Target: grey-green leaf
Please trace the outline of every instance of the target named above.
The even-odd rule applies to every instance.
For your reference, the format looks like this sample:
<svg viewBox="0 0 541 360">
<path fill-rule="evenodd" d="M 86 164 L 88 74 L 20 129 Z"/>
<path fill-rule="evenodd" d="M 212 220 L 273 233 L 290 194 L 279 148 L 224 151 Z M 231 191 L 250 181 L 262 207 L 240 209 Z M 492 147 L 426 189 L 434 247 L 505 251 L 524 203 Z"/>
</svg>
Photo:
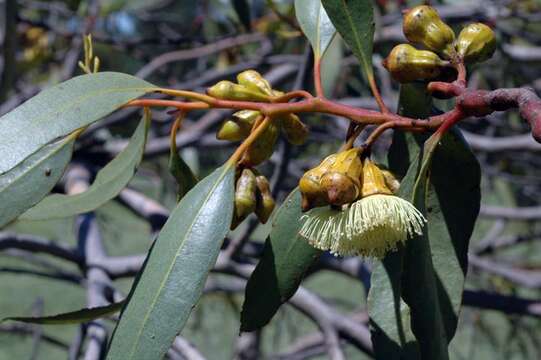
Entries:
<svg viewBox="0 0 541 360">
<path fill-rule="evenodd" d="M 168 164 L 170 173 L 172 174 L 175 179 L 177 183 L 177 201 L 179 201 L 197 184 L 198 180 L 194 173 L 181 156 L 176 148 L 172 146 L 170 149 L 169 164 Z"/>
<path fill-rule="evenodd" d="M 72 155 L 75 138 L 73 135 L 59 141 L 45 146 L 6 173 L 0 175 L 0 227 L 2 227 L 14 219 L 26 210 L 37 203 L 48 194 L 61 177 Z"/>
<path fill-rule="evenodd" d="M 34 317 L 10 317 L 2 319 L 0 322 L 13 321 L 36 324 L 51 325 L 80 324 L 94 320 L 119 312 L 124 304 L 124 301 L 103 306 L 90 308 L 86 308 L 71 312 L 48 316 Z"/>
<path fill-rule="evenodd" d="M 314 53 L 315 59 L 320 59 L 324 54 L 331 42 L 336 32 L 336 31 L 323 6 L 322 5 L 320 0 L 295 0 L 295 10 L 297 19 L 305 35 L 311 43 Z"/>
<path fill-rule="evenodd" d="M 131 292 L 111 341 L 107 359 L 121 360 L 136 359 L 162 359 L 176 336 L 183 328 L 193 308 L 201 296 L 206 278 L 217 258 L 222 243 L 229 230 L 233 214 L 234 166 L 226 164 L 201 181 L 184 197 L 173 211 L 156 240 L 143 271 Z"/>
<path fill-rule="evenodd" d="M 24 220 L 42 220 L 67 217 L 91 211 L 99 207 L 117 195 L 126 186 L 133 176 L 138 166 L 142 159 L 145 147 L 148 130 L 151 121 L 149 117 L 145 117 L 141 121 L 134 133 L 127 147 L 116 157 L 101 170 L 99 171 L 93 184 L 85 191 L 75 195 L 53 194 L 48 196 L 36 205 L 20 216 L 19 219 Z"/>
<path fill-rule="evenodd" d="M 117 109 L 129 101 L 156 89 L 152 84 L 127 74 L 108 72 L 79 76 L 45 90 L 12 111 L 0 118 L 0 174 L 4 173 L 12 168 L 46 144 L 57 138 L 64 136 L 101 118 Z"/>
<path fill-rule="evenodd" d="M 375 27 L 373 11 L 373 4 L 372 0 L 321 0 L 324 7 L 333 24 L 359 61 L 366 77 L 369 79 L 373 78 L 372 60 L 374 31 Z"/>
<path fill-rule="evenodd" d="M 315 248 L 299 237 L 301 210 L 301 197 L 297 188 L 290 194 L 276 213 L 270 237 L 265 244 L 262 257 L 247 283 L 245 299 L 241 315 L 241 331 L 253 331 L 262 327 L 268 323 L 282 304 L 288 300 L 294 294 L 308 270 L 320 256 L 323 252 Z"/>
</svg>

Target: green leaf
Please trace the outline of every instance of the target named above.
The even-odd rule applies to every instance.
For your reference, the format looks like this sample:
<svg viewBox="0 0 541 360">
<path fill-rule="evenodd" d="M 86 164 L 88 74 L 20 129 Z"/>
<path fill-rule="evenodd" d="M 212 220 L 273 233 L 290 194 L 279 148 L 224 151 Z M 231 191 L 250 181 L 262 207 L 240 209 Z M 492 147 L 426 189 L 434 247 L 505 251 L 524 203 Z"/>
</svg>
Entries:
<svg viewBox="0 0 541 360">
<path fill-rule="evenodd" d="M 177 201 L 179 201 L 197 184 L 198 180 L 194 173 L 193 173 L 191 169 L 182 158 L 179 153 L 174 142 L 170 148 L 169 164 L 168 164 L 170 173 L 172 174 L 175 179 L 177 183 Z"/>
<path fill-rule="evenodd" d="M 0 323 L 8 321 L 15 321 L 34 324 L 55 325 L 74 324 L 78 324 L 87 322 L 104 317 L 105 316 L 119 312 L 124 304 L 124 301 L 103 306 L 90 308 L 86 308 L 71 312 L 48 316 L 34 317 L 10 317 L 2 319 Z"/>
<path fill-rule="evenodd" d="M 117 195 L 126 186 L 133 176 L 138 166 L 142 159 L 145 147 L 147 134 L 151 120 L 149 116 L 145 116 L 141 121 L 127 147 L 98 173 L 94 182 L 86 191 L 75 195 L 53 194 L 48 196 L 36 205 L 20 216 L 19 219 L 24 220 L 42 220 L 67 217 L 91 211 L 99 207 Z"/>
<path fill-rule="evenodd" d="M 295 0 L 295 10 L 297 19 L 302 30 L 310 42 L 313 49 L 315 58 L 319 59 L 322 57 L 329 46 L 336 32 L 334 27 L 325 10 L 322 5 L 320 0 Z"/>
<path fill-rule="evenodd" d="M 222 242 L 229 230 L 232 218 L 235 168 L 227 163 L 201 181 L 184 197 L 173 211 L 156 240 L 153 248 L 147 258 L 147 263 L 137 282 L 133 287 L 112 338 L 107 359 L 162 359 L 176 336 L 183 328 L 193 308 L 201 296 L 206 278 L 217 258 Z"/>
<path fill-rule="evenodd" d="M 107 72 L 79 76 L 43 91 L 17 108 L 0 118 L 0 174 L 4 173 L 20 163 L 43 146 L 55 139 L 68 134 L 79 128 L 86 126 L 94 122 L 117 109 L 129 101 L 156 89 L 153 85 L 145 81 L 126 74 Z"/>
<path fill-rule="evenodd" d="M 286 199 L 276 213 L 273 223 L 273 227 L 269 237 L 266 241 L 262 257 L 247 283 L 245 298 L 241 315 L 241 331 L 253 331 L 262 327 L 268 323 L 282 304 L 286 302 L 297 290 L 305 274 L 323 252 L 311 246 L 297 235 L 300 229 L 301 205 L 301 199 L 300 192 L 296 188 Z"/>
<path fill-rule="evenodd" d="M 375 25 L 373 11 L 373 4 L 372 0 L 323 0 L 321 1 L 333 24 L 359 61 L 367 79 L 373 79 L 373 74 L 372 60 L 374 31 Z"/>
<path fill-rule="evenodd" d="M 404 249 L 388 256 L 375 267 L 372 277 L 373 285 L 369 295 L 369 311 L 372 323 L 374 346 L 378 359 L 398 358 L 415 359 L 448 359 L 448 346 L 455 333 L 460 309 L 467 265 L 467 252 L 469 240 L 478 214 L 480 201 L 480 167 L 475 157 L 457 129 L 451 129 L 440 141 L 434 136 L 423 144 L 427 136 L 414 136 L 396 132 L 389 162 L 392 169 L 397 167 L 400 171 L 411 161 L 408 171 L 401 184 L 400 195 L 413 202 L 427 217 L 428 221 L 423 235 L 408 240 Z M 429 105 L 425 96 L 412 86 L 404 86 L 401 92 L 408 92 L 408 96 L 401 96 L 401 109 L 409 116 L 427 117 Z"/>
<path fill-rule="evenodd" d="M 480 208 L 480 166 L 458 129 L 451 129 L 438 144 L 436 136 L 424 143 L 425 149 L 421 167 L 412 196 L 415 206 L 426 214 L 428 222 L 423 235 L 409 240 L 405 255 L 406 258 L 402 282 L 404 299 L 411 309 L 411 327 L 419 343 L 423 358 L 448 359 L 448 346 L 455 334 L 461 305 L 467 266 L 467 253 L 469 241 Z M 433 157 L 431 164 L 430 159 L 431 152 Z"/>
<path fill-rule="evenodd" d="M 48 194 L 61 177 L 72 156 L 73 148 L 76 136 L 72 135 L 62 140 L 45 146 L 12 169 L 6 173 L 0 175 L 0 227 L 2 227 L 14 219 L 26 210 L 38 202 Z"/>
</svg>

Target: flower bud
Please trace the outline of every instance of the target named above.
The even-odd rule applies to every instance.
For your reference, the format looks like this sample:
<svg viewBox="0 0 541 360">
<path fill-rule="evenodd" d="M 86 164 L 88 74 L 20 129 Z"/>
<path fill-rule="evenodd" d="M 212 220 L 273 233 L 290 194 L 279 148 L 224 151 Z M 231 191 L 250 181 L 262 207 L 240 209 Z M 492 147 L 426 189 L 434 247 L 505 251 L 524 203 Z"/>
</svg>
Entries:
<svg viewBox="0 0 541 360">
<path fill-rule="evenodd" d="M 266 223 L 270 217 L 275 207 L 275 202 L 272 196 L 269 183 L 265 176 L 260 175 L 256 177 L 257 193 L 257 202 L 255 210 L 255 213 L 262 224 Z"/>
<path fill-rule="evenodd" d="M 445 57 L 450 58 L 454 52 L 453 43 L 455 39 L 455 35 L 452 29 L 442 21 L 435 9 L 429 6 L 423 5 L 412 8 L 404 15 L 403 26 L 403 31 L 407 39 L 411 42 L 423 44 L 427 48 L 433 51 L 444 55 Z"/>
<path fill-rule="evenodd" d="M 392 192 L 389 188 L 386 183 L 384 173 L 368 158 L 364 160 L 363 171 L 362 186 L 361 193 L 361 197 L 365 197 L 376 194 L 386 194 L 391 196 Z"/>
<path fill-rule="evenodd" d="M 397 193 L 400 187 L 400 183 L 391 172 L 387 170 L 381 169 L 381 173 L 383 174 L 386 186 L 391 190 L 393 194 Z"/>
<path fill-rule="evenodd" d="M 418 80 L 426 80 L 436 78 L 440 73 L 442 68 L 449 63 L 437 57 L 438 55 L 430 51 L 416 49 L 412 46 L 407 44 L 396 45 L 383 63 L 384 67 L 390 72 L 392 77 L 401 83 L 406 83 Z"/>
<path fill-rule="evenodd" d="M 238 123 L 233 120 L 229 119 L 224 122 L 221 126 L 219 130 L 216 135 L 216 138 L 220 140 L 235 141 L 239 141 L 245 138 L 249 133 L 249 129 L 247 133 L 241 127 Z"/>
<path fill-rule="evenodd" d="M 244 220 L 250 213 L 254 212 L 256 205 L 256 178 L 253 172 L 249 169 L 244 169 L 241 174 L 236 184 L 235 197 L 235 213 L 240 221 Z"/>
<path fill-rule="evenodd" d="M 297 115 L 293 114 L 289 114 L 282 118 L 281 125 L 287 139 L 291 144 L 296 145 L 302 145 L 306 140 L 308 136 L 309 131 L 306 125 L 301 121 Z"/>
<path fill-rule="evenodd" d="M 260 74 L 254 70 L 247 70 L 242 72 L 237 75 L 237 80 L 239 84 L 249 89 L 260 93 L 265 95 L 274 96 L 272 88 L 267 80 Z"/>
<path fill-rule="evenodd" d="M 359 195 L 359 188 L 357 183 L 349 176 L 339 172 L 333 171 L 327 171 L 321 178 L 320 185 L 326 190 L 327 194 L 328 203 L 332 205 L 341 206 L 355 201 Z"/>
<path fill-rule="evenodd" d="M 256 166 L 260 164 L 264 161 L 270 158 L 270 157 L 274 151 L 274 147 L 279 135 L 279 129 L 277 125 L 273 122 L 268 125 L 268 126 L 258 138 L 247 149 L 242 162 L 247 165 L 252 166 Z"/>
<path fill-rule="evenodd" d="M 301 205 L 304 212 L 314 207 L 323 206 L 328 204 L 327 193 L 320 183 L 322 175 L 326 173 L 336 160 L 337 154 L 332 154 L 327 157 L 316 167 L 306 172 L 299 181 L 299 190 L 301 191 L 302 199 L 302 203 Z"/>
<path fill-rule="evenodd" d="M 219 82 L 212 87 L 208 88 L 207 92 L 209 95 L 218 99 L 228 100 L 245 101 L 252 101 L 269 102 L 270 100 L 270 96 L 262 94 L 256 90 L 250 89 L 242 85 L 236 84 L 232 82 L 224 80 Z"/>
<path fill-rule="evenodd" d="M 482 62 L 490 58 L 493 54 L 496 48 L 496 40 L 495 35 L 492 29 L 486 25 L 481 23 L 474 23 L 463 28 L 458 37 L 456 44 L 456 48 L 459 55 L 463 58 L 465 62 L 471 63 L 478 62 Z"/>
</svg>

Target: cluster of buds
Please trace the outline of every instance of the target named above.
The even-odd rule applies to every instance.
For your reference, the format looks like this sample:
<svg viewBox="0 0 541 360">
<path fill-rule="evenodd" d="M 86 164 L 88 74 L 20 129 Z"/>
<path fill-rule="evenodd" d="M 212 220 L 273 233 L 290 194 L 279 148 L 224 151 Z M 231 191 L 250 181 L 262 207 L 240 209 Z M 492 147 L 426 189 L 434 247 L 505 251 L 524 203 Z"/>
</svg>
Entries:
<svg viewBox="0 0 541 360">
<path fill-rule="evenodd" d="M 255 213 L 261 223 L 266 223 L 273 211 L 275 206 L 275 202 L 272 196 L 269 183 L 266 177 L 257 173 L 256 169 L 245 168 L 237 171 L 234 201 L 234 217 L 231 225 L 231 229 L 235 229 L 250 213 Z"/>
<path fill-rule="evenodd" d="M 429 6 L 423 5 L 411 9 L 405 13 L 403 21 L 403 31 L 408 41 L 424 46 L 427 50 L 419 50 L 408 44 L 401 44 L 396 46 L 384 61 L 384 65 L 395 80 L 404 83 L 420 80 L 431 80 L 437 78 L 445 68 L 456 62 L 463 62 L 469 64 L 484 61 L 491 57 L 496 47 L 495 33 L 487 25 L 480 23 L 470 24 L 463 28 L 457 38 L 451 27 L 442 21 L 435 9 Z"/>
<path fill-rule="evenodd" d="M 327 157 L 316 167 L 306 172 L 298 184 L 302 195 L 302 206 L 304 211 L 308 211 L 303 217 L 303 224 L 299 234 L 316 248 L 327 250 L 336 255 L 360 255 L 381 258 L 389 251 L 396 248 L 397 244 L 416 234 L 421 234 L 425 219 L 421 213 L 410 203 L 394 195 L 400 184 L 391 173 L 381 169 L 368 158 L 362 158 L 362 148 L 354 148 Z"/>
<path fill-rule="evenodd" d="M 272 154 L 281 129 L 288 141 L 296 146 L 302 144 L 306 141 L 308 134 L 308 129 L 296 114 L 286 114 L 274 119 L 259 138 L 248 148 L 241 163 L 250 166 L 256 166 L 269 158 Z M 217 99 L 243 101 L 266 102 L 272 102 L 284 94 L 279 91 L 273 90 L 268 81 L 257 72 L 253 70 L 247 70 L 237 75 L 237 84 L 230 81 L 221 81 L 208 89 L 207 93 Z M 232 119 L 227 119 L 222 125 L 217 134 L 217 139 L 231 141 L 241 141 L 247 137 L 263 118 L 260 112 L 252 110 L 244 110 L 234 113 Z"/>
</svg>

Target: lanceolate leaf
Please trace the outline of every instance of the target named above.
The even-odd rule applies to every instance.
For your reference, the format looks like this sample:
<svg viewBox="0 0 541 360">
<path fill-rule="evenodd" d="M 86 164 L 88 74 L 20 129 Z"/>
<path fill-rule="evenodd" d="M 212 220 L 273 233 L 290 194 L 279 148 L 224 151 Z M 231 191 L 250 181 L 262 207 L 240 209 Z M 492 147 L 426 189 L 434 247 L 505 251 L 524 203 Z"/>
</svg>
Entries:
<svg viewBox="0 0 541 360">
<path fill-rule="evenodd" d="M 72 156 L 74 142 L 76 137 L 72 135 L 60 141 L 45 146 L 18 165 L 6 173 L 0 175 L 0 227 L 4 226 L 39 201 L 48 194 L 61 177 Z"/>
<path fill-rule="evenodd" d="M 480 197 L 480 169 L 477 161 L 457 129 L 452 129 L 437 146 L 434 140 L 425 142 L 422 154 L 421 149 L 425 137 L 416 137 L 396 132 L 390 162 L 391 168 L 403 169 L 397 154 L 402 154 L 402 161 L 411 162 L 408 172 L 402 182 L 400 194 L 414 203 L 429 219 L 423 235 L 408 240 L 405 249 L 388 256 L 375 269 L 372 276 L 373 284 L 369 298 L 369 309 L 372 324 L 374 346 L 379 359 L 397 358 L 420 359 L 448 359 L 448 346 L 455 333 L 461 302 L 467 263 L 467 252 L 468 244 L 479 209 Z M 409 116 L 425 116 L 420 104 L 425 97 L 420 93 L 407 99 L 401 95 L 402 107 Z M 416 92 L 415 88 L 405 86 L 404 91 Z M 433 149 L 433 159 L 430 163 L 430 155 Z"/>
<path fill-rule="evenodd" d="M 315 58 L 318 59 L 322 57 L 330 44 L 336 32 L 334 27 L 325 10 L 322 5 L 320 0 L 295 0 L 295 10 L 297 19 L 305 35 L 311 43 L 314 53 Z"/>
<path fill-rule="evenodd" d="M 361 66 L 367 78 L 373 78 L 372 58 L 374 30 L 373 4 L 372 0 L 320 0 L 337 30 L 360 62 Z"/>
<path fill-rule="evenodd" d="M 95 180 L 88 190 L 82 193 L 74 195 L 54 194 L 47 197 L 19 217 L 24 220 L 43 220 L 47 219 L 67 217 L 91 211 L 99 207 L 117 195 L 128 183 L 133 176 L 143 156 L 148 130 L 151 119 L 146 115 L 141 121 L 127 147 L 98 173 Z"/>
<path fill-rule="evenodd" d="M 129 101 L 155 89 L 150 83 L 126 74 L 107 72 L 79 76 L 48 89 L 40 93 L 9 113 L 0 118 L 0 174 L 4 173 L 18 164 L 41 147 L 55 139 L 68 134 L 77 129 L 92 123 L 113 111 Z"/>
<path fill-rule="evenodd" d="M 10 317 L 2 319 L 0 322 L 13 321 L 36 324 L 53 325 L 76 324 L 84 323 L 110 315 L 120 311 L 125 302 L 117 302 L 109 305 L 91 308 L 86 308 L 79 310 L 50 316 L 34 317 Z"/>
<path fill-rule="evenodd" d="M 411 307 L 412 329 L 419 342 L 421 352 L 424 358 L 444 359 L 448 358 L 448 346 L 455 333 L 461 304 L 467 267 L 467 252 L 469 241 L 480 208 L 480 169 L 479 164 L 457 129 L 452 129 L 444 137 L 434 151 L 430 170 L 420 172 L 421 178 L 417 180 L 412 197 L 415 205 L 426 214 L 428 221 L 424 234 L 409 241 L 405 254 L 406 258 L 402 283 L 404 299 Z M 424 146 L 429 146 L 431 142 L 426 142 Z"/>
<path fill-rule="evenodd" d="M 300 229 L 301 205 L 300 193 L 297 188 L 288 197 L 276 213 L 270 237 L 265 244 L 262 257 L 247 283 L 245 299 L 241 315 L 241 331 L 251 331 L 261 328 L 269 322 L 281 305 L 294 295 L 304 276 L 314 262 L 318 259 L 322 252 L 307 243 L 297 235 Z"/>
<path fill-rule="evenodd" d="M 234 183 L 234 166 L 224 165 L 196 185 L 181 201 L 174 210 L 156 240 L 143 271 L 129 296 L 112 339 L 107 359 L 162 359 L 175 337 L 182 329 L 202 293 L 205 281 L 217 258 L 222 242 L 228 231 L 232 220 Z"/>
</svg>

